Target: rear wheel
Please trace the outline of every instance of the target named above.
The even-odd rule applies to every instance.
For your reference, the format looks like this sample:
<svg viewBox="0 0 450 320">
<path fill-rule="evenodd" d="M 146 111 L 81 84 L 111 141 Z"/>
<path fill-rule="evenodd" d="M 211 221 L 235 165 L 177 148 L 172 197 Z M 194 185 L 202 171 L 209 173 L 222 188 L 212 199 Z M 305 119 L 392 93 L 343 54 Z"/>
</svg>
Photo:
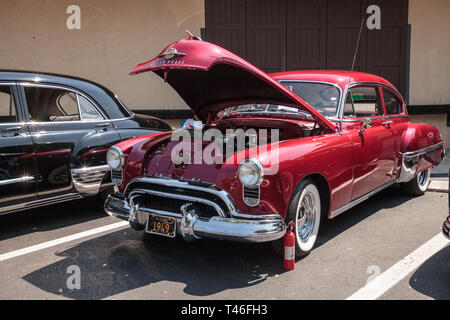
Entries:
<svg viewBox="0 0 450 320">
<path fill-rule="evenodd" d="M 298 258 L 308 255 L 311 251 L 316 241 L 320 223 L 321 211 L 321 200 L 318 188 L 311 179 L 304 179 L 297 187 L 294 193 L 288 208 L 285 221 L 287 224 L 292 221 L 294 222 L 295 226 L 294 232 L 296 237 L 295 246 L 295 256 Z M 284 237 L 272 243 L 277 254 L 284 255 Z"/>
<path fill-rule="evenodd" d="M 401 184 L 401 190 L 403 194 L 416 196 L 423 195 L 426 191 L 430 183 L 431 171 L 431 169 L 426 169 L 428 170 L 423 171 L 417 175 L 414 179 L 409 182 Z"/>
</svg>

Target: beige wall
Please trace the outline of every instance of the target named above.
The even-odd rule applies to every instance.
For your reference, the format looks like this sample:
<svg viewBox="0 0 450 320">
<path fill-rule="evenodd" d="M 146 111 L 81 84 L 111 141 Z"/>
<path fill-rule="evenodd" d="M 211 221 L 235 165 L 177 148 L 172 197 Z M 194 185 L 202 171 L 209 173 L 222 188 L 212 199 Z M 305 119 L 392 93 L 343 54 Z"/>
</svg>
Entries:
<svg viewBox="0 0 450 320">
<path fill-rule="evenodd" d="M 411 25 L 411 45 L 410 76 L 410 105 L 450 104 L 450 0 L 409 0 L 409 22 Z"/>
<path fill-rule="evenodd" d="M 136 64 L 146 61 L 155 56 L 169 43 L 185 37 L 185 28 L 200 36 L 200 28 L 204 28 L 204 0 L 153 0 L 149 1 L 131 0 L 32 0 L 1 0 L 0 23 L 0 69 L 18 69 L 60 73 L 78 76 L 101 83 L 118 94 L 131 109 L 181 109 L 187 107 L 174 91 L 157 76 L 149 73 L 135 76 L 127 75 Z M 66 10 L 70 4 L 77 4 L 81 9 L 81 30 L 68 30 L 66 26 L 67 15 Z"/>
<path fill-rule="evenodd" d="M 450 146 L 450 131 L 448 130 L 447 123 L 447 115 L 445 114 L 431 114 L 429 115 L 410 115 L 410 120 L 415 123 L 426 123 L 434 126 L 439 130 L 443 137 L 444 143 L 444 147 L 449 150 Z"/>
</svg>

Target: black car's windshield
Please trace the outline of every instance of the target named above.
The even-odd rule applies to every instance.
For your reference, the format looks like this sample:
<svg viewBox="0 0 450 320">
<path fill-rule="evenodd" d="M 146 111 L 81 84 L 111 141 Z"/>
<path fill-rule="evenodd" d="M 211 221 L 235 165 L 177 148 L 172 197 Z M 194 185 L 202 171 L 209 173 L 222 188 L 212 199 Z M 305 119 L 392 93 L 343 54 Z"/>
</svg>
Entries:
<svg viewBox="0 0 450 320">
<path fill-rule="evenodd" d="M 323 116 L 328 117 L 332 117 L 336 116 L 337 112 L 338 105 L 340 97 L 340 92 L 337 87 L 329 84 L 309 82 L 281 81 L 281 83 L 300 97 L 322 114 Z"/>
</svg>

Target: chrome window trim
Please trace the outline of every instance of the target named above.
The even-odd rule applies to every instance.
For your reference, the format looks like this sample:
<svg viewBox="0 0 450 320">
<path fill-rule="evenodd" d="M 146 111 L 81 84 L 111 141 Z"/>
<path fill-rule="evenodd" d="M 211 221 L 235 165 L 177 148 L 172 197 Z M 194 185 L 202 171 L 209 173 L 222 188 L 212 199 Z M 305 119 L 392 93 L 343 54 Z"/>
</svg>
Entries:
<svg viewBox="0 0 450 320">
<path fill-rule="evenodd" d="M 336 113 L 336 115 L 327 117 L 324 117 L 330 120 L 332 120 L 336 118 L 334 117 L 338 117 L 339 113 L 340 102 L 342 99 L 343 93 L 342 89 L 338 84 L 330 82 L 323 81 L 307 80 L 279 80 L 280 83 L 286 82 L 290 82 L 309 83 L 313 83 L 330 85 L 336 87 L 339 91 L 340 97 L 339 95 Z M 318 110 L 311 105 L 316 111 L 320 113 L 319 110 Z M 291 90 L 295 95 L 296 93 L 295 92 Z M 300 98 L 304 100 L 303 98 L 299 96 Z"/>
<path fill-rule="evenodd" d="M 353 82 L 348 84 L 345 88 L 339 104 L 339 117 L 338 117 L 340 121 L 343 121 L 343 114 L 345 101 L 345 97 L 347 96 L 349 90 L 354 87 L 359 86 L 377 86 L 388 89 L 395 93 L 398 97 L 402 97 L 402 102 L 403 112 L 399 114 L 391 115 L 389 116 L 394 117 L 402 116 L 407 117 L 409 116 L 405 113 L 406 108 L 404 100 L 401 94 L 396 89 L 384 84 L 376 82 Z M 361 118 L 356 118 L 358 119 L 362 119 L 365 117 L 359 117 Z"/>
<path fill-rule="evenodd" d="M 75 123 L 94 122 L 107 121 L 111 121 L 101 108 L 95 101 L 85 94 L 79 90 L 75 88 L 69 86 L 49 84 L 25 82 L 20 82 L 19 85 L 23 87 L 34 87 L 51 88 L 64 90 L 71 91 L 78 95 L 78 94 L 82 96 L 91 103 L 103 118 L 102 120 L 92 121 L 83 121 L 79 107 L 78 96 L 77 97 L 77 101 L 80 118 L 80 120 L 72 121 L 48 121 L 50 122 L 36 121 L 37 122 L 27 119 L 27 123 L 38 124 L 61 123 Z M 27 103 L 27 109 L 28 107 L 28 101 Z"/>
<path fill-rule="evenodd" d="M 0 81 L 0 86 L 6 85 L 9 86 L 17 86 L 17 84 L 16 82 L 6 81 L 4 82 Z M 0 123 L 0 125 L 23 125 L 23 122 L 11 122 L 9 123 Z M 20 111 L 21 113 L 21 108 L 19 105 L 19 110 L 17 110 L 18 107 L 16 101 L 14 101 L 14 104 L 16 109 L 16 119 L 21 118 L 18 113 L 17 111 Z"/>
<path fill-rule="evenodd" d="M 11 122 L 9 123 L 0 123 L 0 126 L 13 126 L 15 125 L 20 126 L 18 125 L 22 126 L 25 126 L 26 124 L 26 122 Z"/>
<path fill-rule="evenodd" d="M 409 119 L 410 118 L 406 115 L 394 115 L 390 116 L 378 116 L 366 117 L 348 118 L 342 119 L 342 122 L 360 122 L 364 120 L 366 118 L 373 120 L 383 120 L 395 118 L 405 118 Z"/>
<path fill-rule="evenodd" d="M 98 110 L 88 99 L 87 101 L 93 105 L 94 109 L 99 115 L 99 116 L 103 118 L 103 119 L 88 120 L 84 120 L 83 117 L 83 115 L 81 111 L 80 100 L 79 98 L 80 94 L 76 93 L 77 103 L 79 112 L 80 120 L 80 121 L 91 122 L 99 122 L 105 120 L 105 118 L 107 119 L 106 115 L 104 115 L 98 111 Z M 82 95 L 81 96 L 86 99 L 86 97 Z"/>
</svg>

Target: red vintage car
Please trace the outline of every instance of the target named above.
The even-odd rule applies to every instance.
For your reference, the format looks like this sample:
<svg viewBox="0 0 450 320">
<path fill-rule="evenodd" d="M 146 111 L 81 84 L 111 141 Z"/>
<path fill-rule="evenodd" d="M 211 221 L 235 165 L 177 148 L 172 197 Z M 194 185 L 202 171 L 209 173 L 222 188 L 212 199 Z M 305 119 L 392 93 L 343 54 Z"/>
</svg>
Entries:
<svg viewBox="0 0 450 320">
<path fill-rule="evenodd" d="M 288 225 L 295 224 L 296 246 L 296 257 L 304 256 L 310 252 L 316 240 L 321 219 L 331 219 L 397 182 L 407 194 L 421 195 L 426 191 L 430 180 L 430 168 L 439 164 L 444 155 L 442 136 L 434 126 L 410 123 L 404 100 L 396 88 L 383 78 L 366 73 L 342 71 L 296 71 L 267 74 L 236 55 L 216 45 L 192 37 L 168 45 L 156 58 L 136 66 L 131 74 L 152 71 L 173 87 L 192 110 L 200 124 L 196 131 L 205 132 L 212 129 L 223 134 L 224 139 L 215 145 L 222 146 L 237 138 L 238 129 L 249 133 L 242 149 L 230 154 L 215 150 L 215 159 L 222 158 L 224 163 L 186 162 L 180 146 L 183 142 L 173 138 L 174 133 L 158 133 L 125 141 L 113 146 L 108 153 L 108 159 L 116 192 L 106 200 L 105 209 L 108 214 L 129 221 L 132 228 L 169 237 L 180 235 L 187 240 L 210 238 L 258 242 L 273 242 L 276 252 L 283 253 L 282 240 Z M 189 157 L 206 150 L 207 143 L 203 142 L 187 152 Z M 263 129 L 279 138 L 269 135 L 261 140 Z M 173 157 L 179 153 L 183 160 L 175 162 Z"/>
</svg>

